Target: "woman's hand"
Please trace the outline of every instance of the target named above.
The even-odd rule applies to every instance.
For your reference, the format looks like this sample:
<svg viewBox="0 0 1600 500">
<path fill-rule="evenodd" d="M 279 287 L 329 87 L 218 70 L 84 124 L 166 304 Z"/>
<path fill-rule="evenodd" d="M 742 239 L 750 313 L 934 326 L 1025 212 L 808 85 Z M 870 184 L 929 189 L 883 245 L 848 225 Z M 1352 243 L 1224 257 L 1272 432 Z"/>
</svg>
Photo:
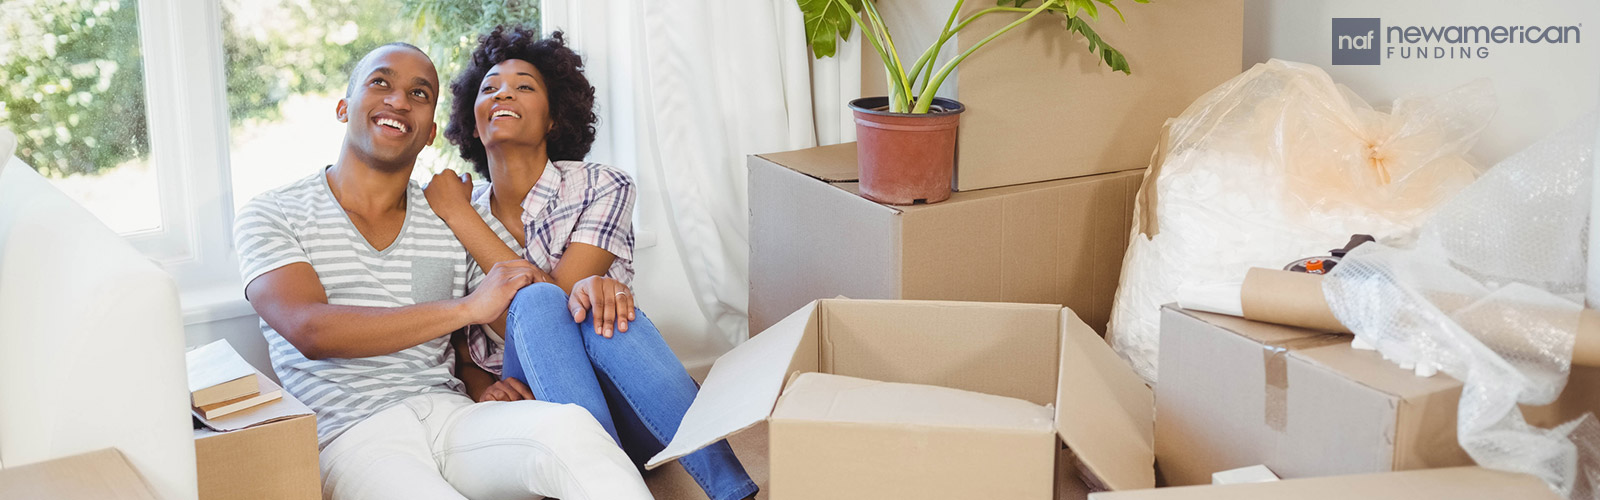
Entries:
<svg viewBox="0 0 1600 500">
<path fill-rule="evenodd" d="M 587 316 L 594 324 L 594 331 L 609 339 L 615 332 L 627 332 L 629 322 L 635 319 L 633 294 L 630 289 L 618 280 L 602 276 L 591 276 L 573 284 L 568 305 L 576 322 L 584 322 Z"/>
<path fill-rule="evenodd" d="M 476 212 L 471 206 L 470 200 L 473 187 L 470 178 L 465 174 L 458 174 L 450 169 L 446 169 L 434 176 L 424 190 L 425 197 L 435 214 L 448 223 L 452 217 L 469 215 L 476 216 Z"/>
<path fill-rule="evenodd" d="M 477 398 L 477 402 L 494 401 L 510 401 L 531 400 L 535 399 L 528 387 L 516 379 L 507 377 L 496 382 L 485 389 Z"/>
</svg>

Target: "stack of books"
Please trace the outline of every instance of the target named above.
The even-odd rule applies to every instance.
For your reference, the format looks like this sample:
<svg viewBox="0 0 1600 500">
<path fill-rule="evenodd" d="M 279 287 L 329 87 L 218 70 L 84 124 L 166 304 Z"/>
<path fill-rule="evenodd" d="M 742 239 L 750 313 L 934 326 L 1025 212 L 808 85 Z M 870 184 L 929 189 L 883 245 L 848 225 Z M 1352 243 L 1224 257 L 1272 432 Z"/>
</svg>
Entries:
<svg viewBox="0 0 1600 500">
<path fill-rule="evenodd" d="M 225 339 L 186 352 L 189 388 L 193 413 L 204 419 L 214 419 L 260 406 L 281 399 L 283 393 L 279 387 L 248 364 Z"/>
</svg>

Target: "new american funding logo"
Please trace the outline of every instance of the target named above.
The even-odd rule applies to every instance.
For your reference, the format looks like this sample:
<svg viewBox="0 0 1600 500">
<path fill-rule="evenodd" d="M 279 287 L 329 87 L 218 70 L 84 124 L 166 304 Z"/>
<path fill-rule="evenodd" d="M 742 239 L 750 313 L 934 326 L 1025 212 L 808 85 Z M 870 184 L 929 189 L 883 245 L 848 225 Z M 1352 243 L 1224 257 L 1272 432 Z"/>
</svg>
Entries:
<svg viewBox="0 0 1600 500">
<path fill-rule="evenodd" d="M 1440 60 L 1461 60 L 1488 59 L 1499 48 L 1506 45 L 1580 44 L 1582 25 L 1434 25 L 1384 26 L 1381 18 L 1332 18 L 1332 65 L 1380 65 L 1383 61 Z"/>
</svg>

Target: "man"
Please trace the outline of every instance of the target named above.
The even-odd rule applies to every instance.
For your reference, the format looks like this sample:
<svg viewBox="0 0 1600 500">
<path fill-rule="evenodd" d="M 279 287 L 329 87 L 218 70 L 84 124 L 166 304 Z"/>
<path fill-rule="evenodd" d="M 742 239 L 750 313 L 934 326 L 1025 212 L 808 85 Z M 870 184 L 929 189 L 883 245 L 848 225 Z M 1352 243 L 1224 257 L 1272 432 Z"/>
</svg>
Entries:
<svg viewBox="0 0 1600 500">
<path fill-rule="evenodd" d="M 474 403 L 458 370 L 478 369 L 457 361 L 451 335 L 467 325 L 488 323 L 502 315 L 517 290 L 535 279 L 531 264 L 519 261 L 496 264 L 486 275 L 469 276 L 469 256 L 427 204 L 421 187 L 409 180 L 419 151 L 433 141 L 439 81 L 432 61 L 414 46 L 392 43 L 367 54 L 353 70 L 346 97 L 337 102 L 336 117 L 348 126 L 337 162 L 306 178 L 256 197 L 237 213 L 235 236 L 247 298 L 259 314 L 274 368 L 287 391 L 317 411 L 324 497 L 342 500 L 424 498 L 430 499 L 559 497 L 563 499 L 650 497 L 637 470 L 588 412 L 576 406 L 534 401 L 522 386 L 510 387 L 527 396 L 523 401 Z"/>
</svg>

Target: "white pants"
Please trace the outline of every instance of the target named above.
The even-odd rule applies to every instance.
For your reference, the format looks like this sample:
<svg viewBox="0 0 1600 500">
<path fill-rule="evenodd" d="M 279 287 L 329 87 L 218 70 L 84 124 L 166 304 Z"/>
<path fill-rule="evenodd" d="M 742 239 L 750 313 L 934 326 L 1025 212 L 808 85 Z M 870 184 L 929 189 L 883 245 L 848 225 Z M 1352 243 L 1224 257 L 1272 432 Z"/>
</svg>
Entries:
<svg viewBox="0 0 1600 500">
<path fill-rule="evenodd" d="M 549 495 L 564 500 L 652 498 L 637 469 L 593 417 L 580 406 L 536 401 L 474 403 L 463 395 L 430 394 L 410 398 L 353 426 L 327 446 L 320 454 L 324 498 L 333 500 L 456 499 L 528 499 Z"/>
</svg>

